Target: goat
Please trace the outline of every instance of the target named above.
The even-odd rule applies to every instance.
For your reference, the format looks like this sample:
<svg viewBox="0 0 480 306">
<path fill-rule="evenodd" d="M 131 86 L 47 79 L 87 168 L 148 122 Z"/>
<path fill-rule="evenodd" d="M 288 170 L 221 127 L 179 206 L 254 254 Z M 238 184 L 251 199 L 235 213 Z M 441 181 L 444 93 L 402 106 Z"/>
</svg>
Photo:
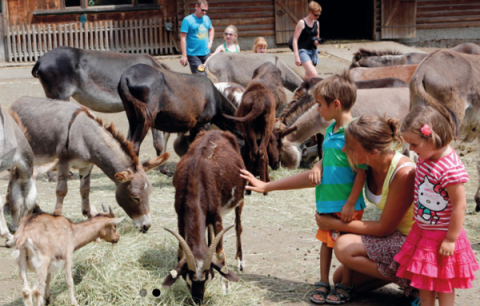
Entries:
<svg viewBox="0 0 480 306">
<path fill-rule="evenodd" d="M 56 273 L 63 265 L 65 269 L 65 275 L 70 304 L 78 305 L 74 293 L 74 288 L 72 272 L 72 256 L 74 251 L 99 238 L 114 243 L 118 242 L 119 234 L 116 230 L 116 225 L 125 218 L 116 218 L 111 208 L 107 211 L 106 207 L 102 205 L 104 213 L 100 213 L 85 221 L 78 223 L 74 223 L 62 216 L 56 216 L 44 213 L 34 214 L 23 218 L 18 230 L 15 234 L 15 249 L 12 254 L 19 267 L 19 273 L 23 283 L 23 298 L 26 306 L 33 306 L 33 297 L 36 297 L 36 306 L 53 303 L 49 286 L 51 278 L 51 273 Z M 27 275 L 27 269 L 37 271 L 37 280 L 32 293 L 29 287 Z"/>
<path fill-rule="evenodd" d="M 238 84 L 231 82 L 220 82 L 214 84 L 217 89 L 228 99 L 234 104 L 236 108 L 238 108 L 241 102 L 244 91 L 245 93 L 245 88 L 242 86 Z"/>
<path fill-rule="evenodd" d="M 173 180 L 176 191 L 175 198 L 175 208 L 178 219 L 178 234 L 167 228 L 179 241 L 178 257 L 179 263 L 164 280 L 163 287 L 168 288 L 177 280 L 177 276 L 181 275 L 187 283 L 191 294 L 194 300 L 203 301 L 206 283 L 213 278 L 215 268 L 224 278 L 222 284 L 225 293 L 229 286 L 228 281 L 238 282 L 238 277 L 225 266 L 225 254 L 223 250 L 222 235 L 234 225 L 224 228 L 222 224 L 222 217 L 235 208 L 236 222 L 237 251 L 236 255 L 239 270 L 243 271 L 245 267 L 240 237 L 242 232 L 241 215 L 244 203 L 244 195 L 245 180 L 238 176 L 238 171 L 245 168 L 240 152 L 240 148 L 236 139 L 231 133 L 216 130 L 207 132 L 203 131 L 199 133 L 187 152 L 181 159 L 177 165 Z M 208 227 L 209 247 L 205 235 Z M 217 259 L 212 257 L 216 251 Z"/>
</svg>

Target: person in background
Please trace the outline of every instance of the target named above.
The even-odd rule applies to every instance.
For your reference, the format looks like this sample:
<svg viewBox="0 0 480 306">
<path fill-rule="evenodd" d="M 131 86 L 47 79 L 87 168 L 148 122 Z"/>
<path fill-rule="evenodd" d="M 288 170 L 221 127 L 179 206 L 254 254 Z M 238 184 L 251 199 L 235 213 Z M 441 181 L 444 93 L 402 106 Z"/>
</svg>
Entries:
<svg viewBox="0 0 480 306">
<path fill-rule="evenodd" d="M 238 53 L 240 52 L 240 48 L 238 45 L 237 39 L 238 35 L 237 29 L 234 25 L 230 25 L 225 29 L 224 34 L 225 43 L 222 44 L 218 46 L 213 54 L 206 60 L 204 64 L 198 67 L 199 72 L 200 71 L 205 71 L 205 68 L 207 64 L 208 60 L 216 54 L 223 52 L 230 53 Z"/>
<path fill-rule="evenodd" d="M 295 64 L 298 66 L 302 66 L 305 70 L 305 79 L 318 76 L 315 66 L 318 64 L 318 52 L 317 47 L 320 42 L 320 29 L 318 19 L 322 10 L 321 6 L 317 2 L 311 1 L 308 6 L 309 11 L 308 15 L 297 23 L 293 37 L 292 45 L 295 56 Z"/>
<path fill-rule="evenodd" d="M 195 7 L 195 13 L 188 16 L 183 19 L 180 32 L 181 50 L 182 54 L 180 62 L 184 67 L 189 61 L 191 73 L 203 74 L 206 75 L 205 71 L 199 71 L 198 67 L 205 63 L 209 56 L 213 41 L 214 35 L 214 29 L 209 17 L 206 15 L 208 11 L 208 4 L 206 0 L 197 0 Z"/>
<path fill-rule="evenodd" d="M 255 39 L 254 44 L 252 50 L 255 53 L 266 53 L 267 49 L 267 43 L 264 37 L 259 37 Z"/>
</svg>

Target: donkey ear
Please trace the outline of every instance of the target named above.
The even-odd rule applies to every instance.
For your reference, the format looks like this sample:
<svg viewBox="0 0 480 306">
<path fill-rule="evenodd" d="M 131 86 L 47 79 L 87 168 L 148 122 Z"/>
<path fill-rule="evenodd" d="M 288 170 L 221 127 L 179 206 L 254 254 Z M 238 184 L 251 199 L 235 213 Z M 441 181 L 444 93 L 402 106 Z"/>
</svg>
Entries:
<svg viewBox="0 0 480 306">
<path fill-rule="evenodd" d="M 281 138 L 283 138 L 290 134 L 291 133 L 297 130 L 298 127 L 296 126 L 292 126 L 294 127 L 291 127 L 281 131 Z"/>
<path fill-rule="evenodd" d="M 51 170 L 57 166 L 59 160 L 57 159 L 54 160 L 54 161 L 43 165 L 34 167 L 33 175 L 36 177 L 37 175 L 46 173 L 47 172 Z"/>
<path fill-rule="evenodd" d="M 129 181 L 133 179 L 134 175 L 132 170 L 129 169 L 124 171 L 116 173 L 115 176 L 115 180 L 121 183 L 124 183 Z"/>
<path fill-rule="evenodd" d="M 167 152 L 155 158 L 149 160 L 142 163 L 142 166 L 145 172 L 146 172 L 152 169 L 161 165 L 166 162 L 169 158 L 170 157 L 170 153 Z"/>
</svg>

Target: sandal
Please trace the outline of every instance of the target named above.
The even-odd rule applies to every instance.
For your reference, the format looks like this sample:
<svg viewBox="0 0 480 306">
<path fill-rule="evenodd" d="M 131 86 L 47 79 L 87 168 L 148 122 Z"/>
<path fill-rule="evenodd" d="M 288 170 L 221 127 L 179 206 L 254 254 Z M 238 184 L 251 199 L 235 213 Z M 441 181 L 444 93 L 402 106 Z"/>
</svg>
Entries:
<svg viewBox="0 0 480 306">
<path fill-rule="evenodd" d="M 419 297 L 415 299 L 411 304 L 411 306 L 419 306 L 422 304 L 420 303 L 421 301 Z"/>
<path fill-rule="evenodd" d="M 310 297 L 310 301 L 315 304 L 319 305 L 327 303 L 326 302 L 326 298 L 329 293 L 331 289 L 330 284 L 325 282 L 317 282 L 314 284 L 316 289 L 311 293 Z M 324 301 L 318 300 L 313 297 L 314 295 L 318 295 L 322 296 L 323 300 Z M 321 290 L 321 289 L 325 289 L 326 291 Z"/>
<path fill-rule="evenodd" d="M 327 296 L 326 299 L 326 303 L 329 304 L 333 304 L 337 305 L 342 304 L 350 300 L 353 295 L 353 282 L 351 286 L 351 287 L 346 286 L 340 283 L 336 283 L 338 284 L 335 284 L 335 289 L 330 292 Z M 331 296 L 336 296 L 338 300 L 329 300 L 328 297 Z"/>
</svg>

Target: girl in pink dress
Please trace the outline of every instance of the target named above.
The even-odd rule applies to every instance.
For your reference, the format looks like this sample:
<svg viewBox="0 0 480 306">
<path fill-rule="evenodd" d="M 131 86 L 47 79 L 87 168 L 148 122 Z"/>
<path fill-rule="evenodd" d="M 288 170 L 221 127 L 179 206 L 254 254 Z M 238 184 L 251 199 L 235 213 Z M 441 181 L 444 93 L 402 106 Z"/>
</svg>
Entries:
<svg viewBox="0 0 480 306">
<path fill-rule="evenodd" d="M 466 200 L 464 184 L 468 181 L 468 175 L 461 160 L 449 144 L 453 138 L 455 127 L 442 115 L 430 106 L 420 106 L 413 109 L 405 119 L 402 125 L 401 130 L 403 137 L 409 144 L 411 150 L 418 154 L 418 158 L 414 194 L 414 215 L 415 223 L 400 251 L 394 258 L 400 265 L 396 276 L 412 280 L 410 286 L 420 289 L 421 306 L 434 306 L 437 294 L 441 306 L 454 305 L 455 293 L 455 288 L 465 289 L 472 287 L 472 282 L 475 278 L 474 271 L 479 269 L 469 241 L 463 228 L 464 217 L 466 208 Z"/>
</svg>

